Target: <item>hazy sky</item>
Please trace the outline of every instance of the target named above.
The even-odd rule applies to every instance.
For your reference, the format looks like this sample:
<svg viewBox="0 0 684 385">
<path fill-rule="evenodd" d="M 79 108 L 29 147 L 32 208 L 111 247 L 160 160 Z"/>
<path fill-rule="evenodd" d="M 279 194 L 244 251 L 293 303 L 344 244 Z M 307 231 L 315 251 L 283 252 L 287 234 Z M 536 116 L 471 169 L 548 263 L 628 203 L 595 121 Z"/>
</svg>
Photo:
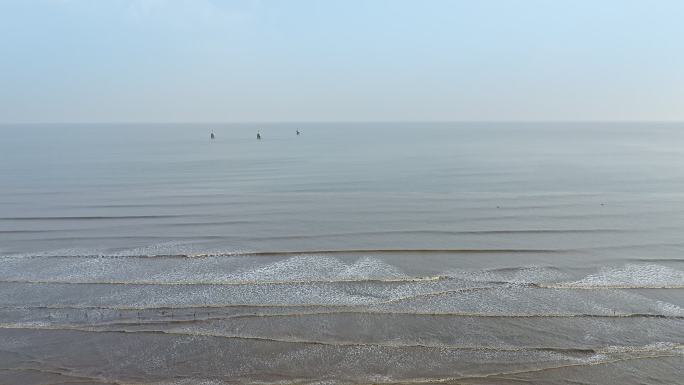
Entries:
<svg viewBox="0 0 684 385">
<path fill-rule="evenodd" d="M 648 0 L 527 0 L 407 1 L 395 0 L 225 1 L 215 0 L 0 0 L 0 122 L 165 121 L 313 121 L 404 120 L 684 120 L 684 0 Z"/>
</svg>

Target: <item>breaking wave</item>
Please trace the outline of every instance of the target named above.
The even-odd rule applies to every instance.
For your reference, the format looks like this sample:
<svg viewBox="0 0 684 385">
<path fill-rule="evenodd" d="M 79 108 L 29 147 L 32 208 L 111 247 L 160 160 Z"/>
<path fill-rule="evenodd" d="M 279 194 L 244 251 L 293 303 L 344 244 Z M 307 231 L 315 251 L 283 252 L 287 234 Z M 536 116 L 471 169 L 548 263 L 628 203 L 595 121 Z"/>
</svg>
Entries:
<svg viewBox="0 0 684 385">
<path fill-rule="evenodd" d="M 603 288 L 684 288 L 684 271 L 677 270 L 666 266 L 654 264 L 626 264 L 625 266 L 617 268 L 613 267 L 602 268 L 599 273 L 590 275 L 580 280 L 555 284 L 553 287 L 564 288 L 584 288 L 588 289 Z"/>
</svg>

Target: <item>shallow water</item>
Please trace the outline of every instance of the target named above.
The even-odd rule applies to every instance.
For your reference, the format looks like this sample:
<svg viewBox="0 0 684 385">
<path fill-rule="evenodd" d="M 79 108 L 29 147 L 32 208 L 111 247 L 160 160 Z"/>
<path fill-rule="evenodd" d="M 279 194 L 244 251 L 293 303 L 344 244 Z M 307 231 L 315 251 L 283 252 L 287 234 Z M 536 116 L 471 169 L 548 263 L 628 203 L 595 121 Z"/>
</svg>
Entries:
<svg viewBox="0 0 684 385">
<path fill-rule="evenodd" d="M 672 384 L 681 382 L 684 351 L 684 126 L 672 123 L 311 123 L 303 124 L 66 125 L 0 126 L 0 363 L 0 384 L 118 383 L 129 384 L 317 383 L 358 383 L 567 384 L 571 383 Z"/>
</svg>

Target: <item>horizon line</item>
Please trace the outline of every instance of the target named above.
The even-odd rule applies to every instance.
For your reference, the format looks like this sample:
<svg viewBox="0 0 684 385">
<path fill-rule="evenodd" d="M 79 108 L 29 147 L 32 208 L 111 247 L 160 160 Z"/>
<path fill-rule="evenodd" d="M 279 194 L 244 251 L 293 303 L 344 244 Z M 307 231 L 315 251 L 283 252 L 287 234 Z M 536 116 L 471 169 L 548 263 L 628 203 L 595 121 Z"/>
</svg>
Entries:
<svg viewBox="0 0 684 385">
<path fill-rule="evenodd" d="M 181 124 L 296 124 L 313 124 L 317 123 L 321 124 L 344 123 L 354 124 L 355 123 L 400 123 L 404 124 L 419 123 L 431 123 L 435 124 L 442 123 L 684 123 L 684 120 L 610 120 L 606 119 L 588 120 L 519 120 L 514 120 L 279 120 L 269 120 L 259 121 L 255 120 L 237 121 L 220 120 L 204 121 L 153 121 L 149 120 L 139 121 L 132 120 L 116 121 L 31 121 L 9 122 L 0 122 L 0 126 L 15 125 L 108 125 L 116 124 L 117 125 L 146 124 L 164 124 L 168 125 Z"/>
</svg>

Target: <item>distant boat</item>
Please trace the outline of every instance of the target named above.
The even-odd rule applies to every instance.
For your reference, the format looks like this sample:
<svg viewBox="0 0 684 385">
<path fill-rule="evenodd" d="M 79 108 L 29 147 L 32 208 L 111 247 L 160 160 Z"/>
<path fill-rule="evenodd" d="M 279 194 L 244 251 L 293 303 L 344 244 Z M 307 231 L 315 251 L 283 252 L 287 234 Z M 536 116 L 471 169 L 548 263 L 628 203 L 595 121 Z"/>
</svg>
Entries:
<svg viewBox="0 0 684 385">
<path fill-rule="evenodd" d="M 261 140 L 261 136 L 260 133 L 257 133 L 256 139 L 257 138 L 259 140 Z"/>
<path fill-rule="evenodd" d="M 296 135 L 300 135 L 300 131 L 298 130 L 296 130 Z"/>
<path fill-rule="evenodd" d="M 215 139 L 215 136 L 213 132 L 211 132 L 210 137 L 211 139 Z"/>
</svg>

